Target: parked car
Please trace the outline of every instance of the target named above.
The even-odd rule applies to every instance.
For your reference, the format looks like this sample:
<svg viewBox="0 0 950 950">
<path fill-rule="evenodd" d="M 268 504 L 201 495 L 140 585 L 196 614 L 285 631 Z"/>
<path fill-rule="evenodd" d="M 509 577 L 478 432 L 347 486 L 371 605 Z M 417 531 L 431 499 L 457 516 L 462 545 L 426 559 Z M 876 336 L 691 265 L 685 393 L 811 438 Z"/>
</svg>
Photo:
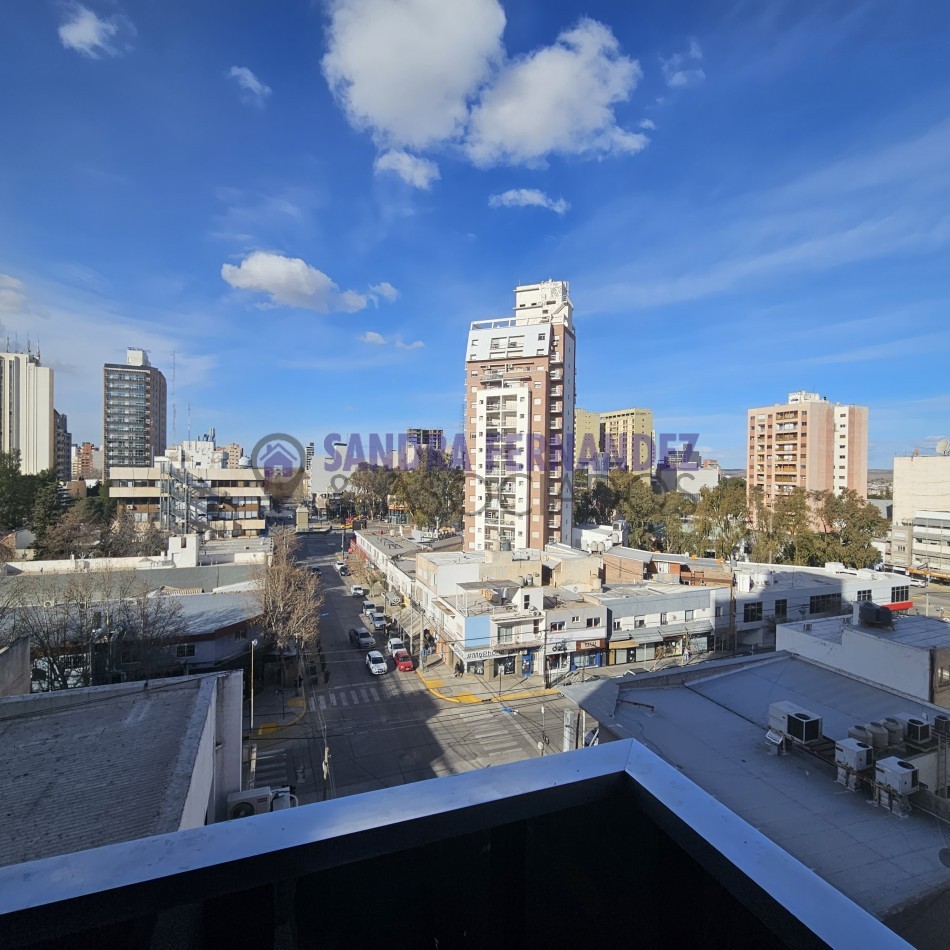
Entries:
<svg viewBox="0 0 950 950">
<path fill-rule="evenodd" d="M 349 639 L 352 644 L 360 648 L 371 649 L 376 645 L 374 636 L 364 626 L 349 629 Z"/>
<path fill-rule="evenodd" d="M 323 576 L 322 575 L 321 568 L 318 566 L 311 566 L 310 570 L 314 574 L 319 577 Z"/>
<path fill-rule="evenodd" d="M 351 596 L 356 597 L 364 597 L 366 592 L 362 586 L 358 585 L 352 585 L 350 590 Z"/>
<path fill-rule="evenodd" d="M 399 651 L 408 652 L 404 643 L 401 639 L 393 637 L 388 640 L 387 649 L 390 655 L 393 656 Z"/>
<path fill-rule="evenodd" d="M 386 629 L 387 623 L 385 616 L 381 613 L 377 611 L 372 614 L 370 618 L 372 623 L 373 629 L 377 631 L 382 631 Z"/>
<path fill-rule="evenodd" d="M 346 567 L 345 562 L 339 559 L 337 559 L 335 563 L 335 567 L 338 571 L 342 572 Z"/>
<path fill-rule="evenodd" d="M 412 659 L 406 650 L 397 650 L 393 655 L 396 668 L 399 671 L 412 671 L 414 667 Z"/>
<path fill-rule="evenodd" d="M 371 617 L 376 611 L 376 606 L 374 602 L 368 600 L 364 600 L 362 606 L 362 613 L 368 617 Z"/>
<path fill-rule="evenodd" d="M 372 650 L 367 653 L 365 662 L 370 672 L 374 675 L 381 675 L 386 673 L 388 668 L 386 661 L 382 654 L 376 650 Z"/>
<path fill-rule="evenodd" d="M 349 571 L 345 564 L 339 568 L 339 575 L 344 576 L 348 575 Z"/>
</svg>

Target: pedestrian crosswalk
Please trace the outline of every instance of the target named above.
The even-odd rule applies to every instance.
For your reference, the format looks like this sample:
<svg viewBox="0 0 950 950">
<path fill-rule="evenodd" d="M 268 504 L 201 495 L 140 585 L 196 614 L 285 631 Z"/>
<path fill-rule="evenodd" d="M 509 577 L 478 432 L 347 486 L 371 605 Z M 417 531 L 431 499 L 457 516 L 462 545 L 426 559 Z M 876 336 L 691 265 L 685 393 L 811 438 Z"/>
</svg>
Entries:
<svg viewBox="0 0 950 950">
<path fill-rule="evenodd" d="M 288 785 L 290 772 L 288 758 L 288 751 L 284 749 L 277 749 L 265 751 L 258 749 L 255 762 L 253 781 L 255 788 L 272 787 L 278 787 Z"/>
<path fill-rule="evenodd" d="M 341 687 L 318 694 L 316 698 L 318 708 L 322 711 L 335 708 L 355 706 L 379 702 L 383 699 L 378 689 L 372 685 L 364 687 Z"/>
</svg>

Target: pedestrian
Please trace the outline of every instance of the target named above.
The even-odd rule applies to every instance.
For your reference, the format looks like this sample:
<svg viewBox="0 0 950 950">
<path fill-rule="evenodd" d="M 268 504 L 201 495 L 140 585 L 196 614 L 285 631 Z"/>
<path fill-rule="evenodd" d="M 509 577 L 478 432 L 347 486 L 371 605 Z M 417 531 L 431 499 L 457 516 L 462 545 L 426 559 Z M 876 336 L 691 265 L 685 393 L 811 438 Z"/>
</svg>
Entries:
<svg viewBox="0 0 950 950">
<path fill-rule="evenodd" d="M 455 676 L 460 678 L 463 674 L 463 666 L 460 660 L 458 660 L 455 665 Z"/>
</svg>

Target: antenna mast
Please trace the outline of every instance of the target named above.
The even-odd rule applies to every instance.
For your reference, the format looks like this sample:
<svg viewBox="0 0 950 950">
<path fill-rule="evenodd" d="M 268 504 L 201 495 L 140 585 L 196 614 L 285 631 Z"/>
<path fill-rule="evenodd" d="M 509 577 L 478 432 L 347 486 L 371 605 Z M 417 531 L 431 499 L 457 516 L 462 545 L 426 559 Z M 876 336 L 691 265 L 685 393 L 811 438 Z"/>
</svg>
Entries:
<svg viewBox="0 0 950 950">
<path fill-rule="evenodd" d="M 177 413 L 176 390 L 176 352 L 173 350 L 171 354 L 172 360 L 172 417 L 173 439 L 173 444 L 178 445 L 177 432 Z"/>
</svg>

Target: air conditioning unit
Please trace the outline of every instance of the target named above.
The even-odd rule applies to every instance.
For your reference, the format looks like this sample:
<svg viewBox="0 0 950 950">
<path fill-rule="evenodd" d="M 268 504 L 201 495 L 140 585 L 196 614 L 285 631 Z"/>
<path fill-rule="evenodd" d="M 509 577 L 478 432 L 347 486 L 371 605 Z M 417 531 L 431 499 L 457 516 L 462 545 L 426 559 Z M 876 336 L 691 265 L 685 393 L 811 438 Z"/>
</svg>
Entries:
<svg viewBox="0 0 950 950">
<path fill-rule="evenodd" d="M 228 819 L 243 818 L 285 809 L 296 806 L 298 802 L 296 796 L 292 794 L 288 786 L 274 788 L 265 787 L 232 793 L 228 797 Z"/>
<path fill-rule="evenodd" d="M 873 763 L 873 750 L 870 745 L 850 737 L 835 741 L 835 764 L 857 771 L 862 771 L 870 767 Z"/>
<path fill-rule="evenodd" d="M 769 705 L 769 728 L 777 731 L 804 744 L 819 741 L 822 737 L 822 718 L 802 708 L 791 702 L 778 702 Z"/>
<path fill-rule="evenodd" d="M 893 756 L 878 761 L 875 766 L 875 781 L 889 790 L 900 795 L 908 795 L 917 789 L 919 782 L 919 776 L 918 769 L 910 763 Z"/>
<path fill-rule="evenodd" d="M 904 738 L 907 745 L 926 746 L 932 741 L 932 724 L 916 716 L 905 714 L 900 714 L 894 717 L 904 728 Z"/>
</svg>

